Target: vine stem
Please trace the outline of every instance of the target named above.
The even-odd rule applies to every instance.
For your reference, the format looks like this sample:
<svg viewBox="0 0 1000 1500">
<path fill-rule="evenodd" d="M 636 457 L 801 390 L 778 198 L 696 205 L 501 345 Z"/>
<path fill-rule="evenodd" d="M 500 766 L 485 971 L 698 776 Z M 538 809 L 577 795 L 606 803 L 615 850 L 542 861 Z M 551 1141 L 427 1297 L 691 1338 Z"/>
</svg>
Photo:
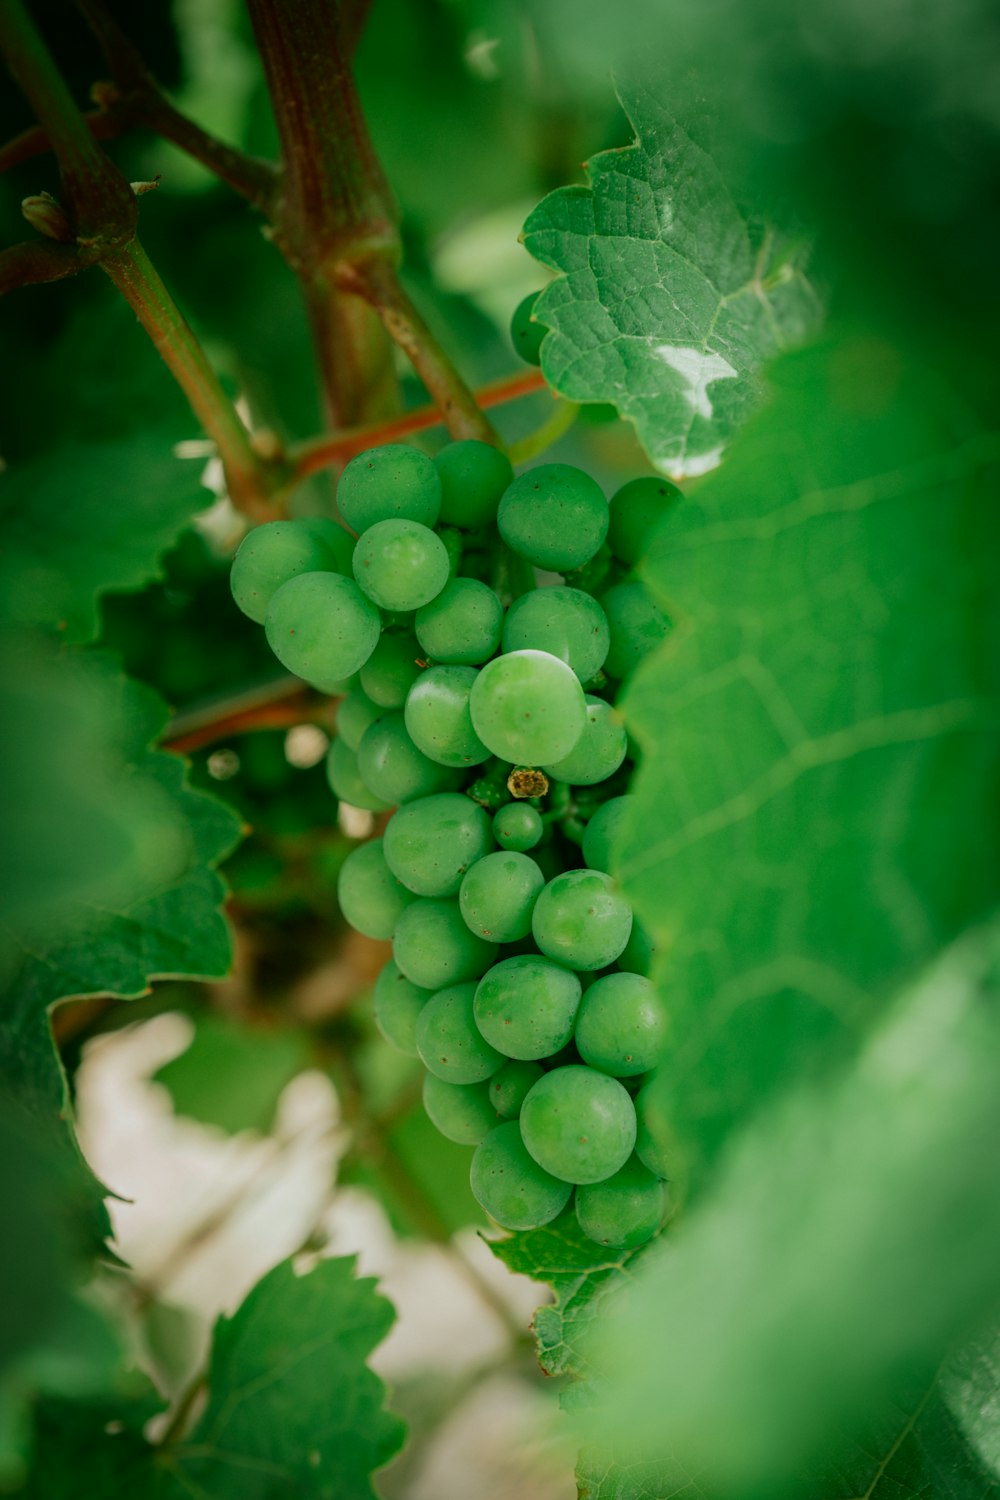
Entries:
<svg viewBox="0 0 1000 1500">
<path fill-rule="evenodd" d="M 194 335 L 136 237 L 122 248 L 105 254 L 99 264 L 128 302 L 189 401 L 202 426 L 215 443 L 225 470 L 230 497 L 238 508 L 256 521 L 272 519 L 280 512 L 267 496 L 279 477 L 252 446 L 251 438 Z"/>
<path fill-rule="evenodd" d="M 336 432 L 303 442 L 290 449 L 288 457 L 296 481 L 302 480 L 319 471 L 347 460 L 370 447 L 397 440 L 413 433 L 442 425 L 442 415 L 437 405 L 429 405 L 392 418 L 343 432 Z M 512 376 L 503 377 L 479 389 L 474 396 L 478 406 L 487 409 L 547 389 L 541 370 L 531 369 Z"/>
</svg>

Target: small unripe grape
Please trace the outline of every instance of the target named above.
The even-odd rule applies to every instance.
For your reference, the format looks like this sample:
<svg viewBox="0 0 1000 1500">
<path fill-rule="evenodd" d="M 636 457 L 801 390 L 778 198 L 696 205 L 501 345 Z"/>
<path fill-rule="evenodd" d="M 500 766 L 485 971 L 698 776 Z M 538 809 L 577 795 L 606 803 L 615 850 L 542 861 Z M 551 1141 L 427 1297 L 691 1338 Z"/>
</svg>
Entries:
<svg viewBox="0 0 1000 1500">
<path fill-rule="evenodd" d="M 603 609 L 593 597 L 576 588 L 546 587 L 527 591 L 510 606 L 503 626 L 503 648 L 506 653 L 522 649 L 537 649 L 555 656 L 567 663 L 583 683 L 589 680 L 602 668 L 610 643 L 609 628 Z"/>
<path fill-rule="evenodd" d="M 361 669 L 360 685 L 369 699 L 382 708 L 402 708 L 412 685 L 420 676 L 422 669 L 418 662 L 420 651 L 416 638 L 408 632 L 384 631 L 373 652 Z"/>
<path fill-rule="evenodd" d="M 361 687 L 357 685 L 341 701 L 337 707 L 336 720 L 337 735 L 352 751 L 357 752 L 365 731 L 382 713 L 380 707 L 369 699 Z"/>
<path fill-rule="evenodd" d="M 497 1114 L 504 1119 L 516 1119 L 520 1112 L 524 1099 L 532 1086 L 543 1076 L 543 1070 L 536 1061 L 515 1060 L 506 1062 L 488 1082 L 488 1087 L 491 1103 Z"/>
<path fill-rule="evenodd" d="M 575 973 L 537 954 L 523 954 L 507 958 L 490 968 L 480 981 L 475 998 L 475 1019 L 484 1036 L 508 1057 L 524 1060 L 535 1060 L 552 1056 L 571 1040 L 581 996 L 581 983 Z"/>
<path fill-rule="evenodd" d="M 381 624 L 378 612 L 353 581 L 333 572 L 302 573 L 279 586 L 269 600 L 264 623 L 268 644 L 286 669 L 323 690 L 357 671 L 370 656 L 379 639 Z"/>
<path fill-rule="evenodd" d="M 627 794 L 604 802 L 591 817 L 584 832 L 582 847 L 585 862 L 589 868 L 612 873 L 612 855 L 615 842 L 620 835 L 624 819 L 635 798 Z"/>
<path fill-rule="evenodd" d="M 512 316 L 510 328 L 511 340 L 515 350 L 525 362 L 535 365 L 540 365 L 540 350 L 542 341 L 548 331 L 545 325 L 532 320 L 532 314 L 540 294 L 536 292 L 528 295 L 518 304 Z"/>
<path fill-rule="evenodd" d="M 409 519 L 390 519 L 372 525 L 363 532 L 355 548 L 352 565 L 357 584 L 372 601 L 382 608 L 397 611 L 414 610 L 428 603 L 441 592 L 449 578 L 449 562 L 447 550 L 438 536 L 427 527 Z"/>
<path fill-rule="evenodd" d="M 561 573 L 581 567 L 592 558 L 604 542 L 609 522 L 608 504 L 598 484 L 582 470 L 566 464 L 546 464 L 527 471 L 514 480 L 503 495 L 498 512 L 498 525 L 502 538 L 516 554 L 540 567 Z"/>
<path fill-rule="evenodd" d="M 534 904 L 545 883 L 544 877 L 536 862 L 524 854 L 499 850 L 476 861 L 465 874 L 459 892 L 459 902 L 463 916 L 471 930 L 492 943 L 509 943 L 527 937 L 531 930 L 531 916 Z"/>
<path fill-rule="evenodd" d="M 381 799 L 366 784 L 359 771 L 357 754 L 339 737 L 334 739 L 327 754 L 326 763 L 327 780 L 336 797 L 351 806 L 374 812 L 386 810 L 392 803 Z"/>
<path fill-rule="evenodd" d="M 636 479 L 625 484 L 613 495 L 609 504 L 610 512 L 609 542 L 613 553 L 619 560 L 632 567 L 636 566 L 646 553 L 652 533 L 662 520 L 670 506 L 681 498 L 681 491 L 667 479 L 649 476 Z"/>
<path fill-rule="evenodd" d="M 536 847 L 541 839 L 544 831 L 544 824 L 538 811 L 527 802 L 512 802 L 498 809 L 493 820 L 493 832 L 498 846 L 524 853 Z"/>
<path fill-rule="evenodd" d="M 439 663 L 454 665 L 479 665 L 493 655 L 500 643 L 503 620 L 503 607 L 496 593 L 481 581 L 463 577 L 450 579 L 438 596 L 415 612 L 414 625 L 418 641 L 428 657 Z"/>
<path fill-rule="evenodd" d="M 507 456 L 496 447 L 473 438 L 450 443 L 435 456 L 434 463 L 440 477 L 442 494 L 440 520 L 469 530 L 485 526 L 495 519 L 500 497 L 513 478 L 513 469 Z"/>
<path fill-rule="evenodd" d="M 621 679 L 628 677 L 650 651 L 664 640 L 670 629 L 670 622 L 642 583 L 634 578 L 617 584 L 603 595 L 601 601 L 609 623 L 611 642 L 604 669 L 614 677 Z"/>
<path fill-rule="evenodd" d="M 614 774 L 626 757 L 628 746 L 627 732 L 621 714 L 611 705 L 599 698 L 587 695 L 587 718 L 583 733 L 570 753 L 558 761 L 545 764 L 542 768 L 551 779 L 575 785 L 586 786 L 598 784 Z"/>
<path fill-rule="evenodd" d="M 474 983 L 466 982 L 446 988 L 433 995 L 422 1009 L 416 1023 L 416 1040 L 418 1052 L 426 1067 L 439 1078 L 455 1084 L 470 1084 L 486 1080 L 503 1065 L 503 1055 L 488 1043 L 476 1026 L 473 1014 Z"/>
<path fill-rule="evenodd" d="M 621 971 L 596 980 L 588 989 L 581 1002 L 575 1030 L 576 1046 L 583 1060 L 592 1067 L 618 1077 L 638 1076 L 655 1067 L 660 1061 L 667 1033 L 666 1014 L 657 990 L 647 977 Z"/>
<path fill-rule="evenodd" d="M 417 894 L 428 897 L 456 896 L 467 868 L 493 848 L 491 823 L 483 808 L 464 795 L 447 793 L 420 798 L 398 809 L 385 828 L 384 843 L 386 859 L 395 876 Z"/>
<path fill-rule="evenodd" d="M 456 900 L 421 899 L 408 906 L 400 916 L 393 939 L 393 957 L 401 972 L 417 986 L 435 991 L 457 983 L 478 979 L 495 956 L 495 949 L 472 933 L 465 923 Z"/>
<path fill-rule="evenodd" d="M 374 1020 L 382 1036 L 396 1049 L 409 1056 L 417 1057 L 415 1031 L 417 1018 L 425 1003 L 430 999 L 433 992 L 429 989 L 420 988 L 404 975 L 392 959 L 382 967 L 375 984 L 373 998 Z"/>
<path fill-rule="evenodd" d="M 636 1137 L 636 1112 L 627 1090 L 615 1079 L 578 1064 L 555 1068 L 532 1086 L 522 1106 L 519 1123 L 523 1140 L 530 1155 L 545 1170 L 563 1181 L 581 1184 L 600 1182 L 619 1171 L 632 1153 Z"/>
<path fill-rule="evenodd" d="M 470 1172 L 470 1183 L 474 1197 L 489 1216 L 504 1229 L 525 1231 L 539 1227 L 554 1220 L 568 1203 L 572 1192 L 572 1186 L 557 1179 L 538 1166 L 528 1153 L 522 1141 L 517 1120 L 493 1129 L 476 1149 Z"/>
<path fill-rule="evenodd" d="M 403 713 L 397 709 L 383 713 L 365 732 L 357 754 L 358 773 L 368 789 L 387 806 L 409 803 L 414 800 L 454 789 L 459 784 L 460 774 L 425 755 L 413 741 L 407 730 Z"/>
<path fill-rule="evenodd" d="M 272 596 L 281 585 L 298 575 L 326 571 L 342 571 L 335 551 L 326 537 L 317 534 L 307 523 L 298 521 L 276 521 L 254 527 L 243 540 L 235 556 L 230 573 L 230 585 L 234 600 L 242 611 L 257 623 L 263 623 Z"/>
<path fill-rule="evenodd" d="M 479 672 L 471 692 L 470 705 L 473 726 L 482 742 L 502 760 L 529 767 L 557 760 L 570 753 L 585 728 L 586 707 L 582 688 L 573 671 L 564 663 L 544 652 L 528 650 L 505 654 L 488 663 Z"/>
<path fill-rule="evenodd" d="M 421 451 L 406 444 L 391 444 L 359 454 L 347 464 L 339 481 L 337 491 L 338 508 L 348 526 L 359 533 L 384 520 L 403 517 L 431 528 L 438 519 L 441 502 L 441 484 L 433 461 Z"/>
<path fill-rule="evenodd" d="M 535 941 L 543 953 L 578 970 L 597 970 L 614 962 L 626 945 L 632 926 L 631 906 L 606 873 L 590 870 L 573 870 L 559 875 L 547 884 L 535 903 L 532 925 Z"/>
<path fill-rule="evenodd" d="M 491 751 L 480 740 L 473 727 L 469 705 L 471 691 L 477 675 L 474 667 L 441 665 L 429 668 L 414 683 L 406 700 L 405 713 L 406 726 L 413 740 L 427 756 L 445 766 L 466 768 L 489 760 Z"/>
<path fill-rule="evenodd" d="M 616 1249 L 632 1249 L 648 1241 L 661 1225 L 666 1207 L 666 1191 L 662 1181 L 649 1171 L 633 1155 L 619 1171 L 605 1181 L 577 1188 L 575 1207 L 577 1219 L 583 1232 L 595 1242 Z"/>
<path fill-rule="evenodd" d="M 462 1145 L 477 1145 L 501 1121 L 492 1103 L 487 1083 L 458 1084 L 446 1081 L 428 1070 L 423 1080 L 422 1093 L 424 1107 L 428 1116 L 443 1136 Z"/>
<path fill-rule="evenodd" d="M 657 952 L 656 945 L 648 931 L 638 918 L 634 917 L 631 934 L 628 942 L 617 960 L 619 968 L 625 971 L 647 976 L 651 973 Z"/>
<path fill-rule="evenodd" d="M 375 839 L 350 851 L 340 870 L 337 885 L 338 903 L 345 918 L 351 926 L 368 937 L 385 940 L 391 938 L 399 916 L 405 907 L 415 899 L 414 895 L 393 876 L 385 861 L 381 839 Z"/>
<path fill-rule="evenodd" d="M 645 1167 L 659 1178 L 666 1179 L 673 1175 L 673 1165 L 671 1159 L 675 1148 L 663 1105 L 663 1086 L 655 1078 L 649 1083 L 645 1084 L 636 1097 L 635 1106 L 637 1122 L 636 1154 Z"/>
</svg>

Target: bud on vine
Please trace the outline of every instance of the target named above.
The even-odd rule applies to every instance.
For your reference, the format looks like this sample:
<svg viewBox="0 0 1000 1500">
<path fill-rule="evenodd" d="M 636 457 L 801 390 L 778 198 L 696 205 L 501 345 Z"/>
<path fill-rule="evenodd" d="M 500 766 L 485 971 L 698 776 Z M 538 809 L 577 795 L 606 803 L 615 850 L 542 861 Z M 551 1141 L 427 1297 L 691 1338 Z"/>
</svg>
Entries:
<svg viewBox="0 0 1000 1500">
<path fill-rule="evenodd" d="M 22 199 L 21 206 L 22 215 L 29 224 L 40 233 L 50 239 L 62 242 L 72 242 L 75 237 L 66 214 L 56 199 L 46 192 Z"/>
</svg>

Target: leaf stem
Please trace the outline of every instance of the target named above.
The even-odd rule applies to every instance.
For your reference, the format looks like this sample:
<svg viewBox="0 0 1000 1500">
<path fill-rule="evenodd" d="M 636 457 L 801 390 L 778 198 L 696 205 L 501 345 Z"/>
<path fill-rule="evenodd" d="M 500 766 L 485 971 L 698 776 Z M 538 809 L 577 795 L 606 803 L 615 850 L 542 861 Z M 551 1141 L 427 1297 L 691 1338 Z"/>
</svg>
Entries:
<svg viewBox="0 0 1000 1500">
<path fill-rule="evenodd" d="M 570 429 L 575 422 L 580 409 L 578 404 L 558 398 L 550 415 L 536 430 L 509 446 L 508 455 L 512 464 L 516 467 L 528 462 L 544 452 Z"/>
<path fill-rule="evenodd" d="M 268 497 L 281 477 L 281 461 L 266 461 L 254 450 L 251 439 L 196 338 L 136 237 L 127 246 L 101 257 L 101 266 L 128 302 L 183 391 L 202 426 L 215 443 L 225 470 L 230 496 L 236 506 L 256 521 L 271 519 L 279 512 Z"/>
</svg>

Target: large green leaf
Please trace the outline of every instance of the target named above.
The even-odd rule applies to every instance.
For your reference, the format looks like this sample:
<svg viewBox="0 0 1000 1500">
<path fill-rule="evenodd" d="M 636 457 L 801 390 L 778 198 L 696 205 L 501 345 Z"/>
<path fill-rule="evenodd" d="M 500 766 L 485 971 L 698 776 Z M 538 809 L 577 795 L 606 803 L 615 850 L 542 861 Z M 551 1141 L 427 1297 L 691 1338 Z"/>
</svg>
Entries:
<svg viewBox="0 0 1000 1500">
<path fill-rule="evenodd" d="M 0 560 L 0 624 L 17 627 L 44 627 L 58 631 L 63 640 L 76 643 L 92 641 L 99 633 L 98 596 L 108 591 L 136 589 L 160 575 L 160 560 L 194 516 L 211 501 L 199 482 L 199 466 L 173 456 L 167 431 L 154 427 L 101 442 L 63 444 L 14 465 L 0 477 L 0 521 L 5 535 Z"/>
<path fill-rule="evenodd" d="M 208 1404 L 192 1431 L 151 1446 L 143 1436 L 143 1425 L 152 1414 L 148 1394 L 97 1408 L 50 1403 L 42 1410 L 34 1467 L 25 1494 L 42 1500 L 69 1500 L 85 1493 L 106 1500 L 140 1496 L 156 1500 L 285 1500 L 374 1500 L 370 1476 L 397 1452 L 404 1438 L 403 1422 L 383 1408 L 384 1385 L 366 1365 L 367 1357 L 390 1329 L 394 1315 L 390 1304 L 375 1292 L 373 1280 L 354 1277 L 352 1259 L 323 1260 L 307 1276 L 297 1276 L 289 1262 L 278 1266 L 257 1285 L 234 1315 L 217 1322 L 207 1379 Z"/>
<path fill-rule="evenodd" d="M 678 1456 L 689 1472 L 709 1474 L 729 1496 L 798 1492 L 802 1474 L 818 1464 L 818 1481 L 831 1465 L 823 1447 L 846 1453 L 843 1435 L 869 1426 L 889 1390 L 908 1387 L 878 1418 L 884 1437 L 860 1443 L 850 1465 L 854 1472 L 875 1452 L 889 1455 L 898 1469 L 895 1492 L 925 1494 L 923 1439 L 913 1429 L 947 1425 L 951 1448 L 965 1448 L 964 1427 L 984 1457 L 995 1457 L 995 1429 L 983 1420 L 984 1390 L 995 1402 L 995 1389 L 966 1357 L 940 1382 L 937 1373 L 951 1343 L 990 1315 L 1000 1299 L 1000 1154 L 1000 1093 L 995 1084 L 1000 1051 L 1000 919 L 967 934 L 906 991 L 856 1060 L 834 1079 L 800 1087 L 743 1132 L 710 1191 L 671 1237 L 670 1253 L 650 1260 L 586 1339 L 585 1350 L 596 1368 L 617 1377 L 616 1390 L 600 1404 L 611 1435 Z M 963 1464 L 974 1482 L 955 1493 L 980 1494 L 988 1471 L 969 1449 Z M 942 1434 L 926 1433 L 926 1446 L 939 1448 Z"/>
<path fill-rule="evenodd" d="M 900 982 L 991 907 L 1000 892 L 1000 705 L 1000 594 L 996 589 L 990 494 L 996 492 L 1000 439 L 978 429 L 941 387 L 885 342 L 848 334 L 777 364 L 771 403 L 745 428 L 723 467 L 668 513 L 649 556 L 647 577 L 677 623 L 672 639 L 637 678 L 625 704 L 633 730 L 648 751 L 636 781 L 636 815 L 624 837 L 620 870 L 639 913 L 660 944 L 673 1033 L 663 1069 L 664 1104 L 700 1181 L 699 1162 L 714 1154 L 732 1127 L 798 1075 L 853 1049 Z"/>
<path fill-rule="evenodd" d="M 534 315 L 551 330 L 542 344 L 542 370 L 556 391 L 576 402 L 610 402 L 633 423 L 654 465 L 675 475 L 698 474 L 714 466 L 728 440 L 760 396 L 760 366 L 779 351 L 809 335 L 818 326 L 819 300 L 805 273 L 806 252 L 801 242 L 767 224 L 751 223 L 733 197 L 708 150 L 667 113 L 662 96 L 634 85 L 621 98 L 638 135 L 634 147 L 599 154 L 588 163 L 592 186 L 563 188 L 549 195 L 527 219 L 523 239 L 532 255 L 561 274 L 541 295 Z"/>
</svg>

